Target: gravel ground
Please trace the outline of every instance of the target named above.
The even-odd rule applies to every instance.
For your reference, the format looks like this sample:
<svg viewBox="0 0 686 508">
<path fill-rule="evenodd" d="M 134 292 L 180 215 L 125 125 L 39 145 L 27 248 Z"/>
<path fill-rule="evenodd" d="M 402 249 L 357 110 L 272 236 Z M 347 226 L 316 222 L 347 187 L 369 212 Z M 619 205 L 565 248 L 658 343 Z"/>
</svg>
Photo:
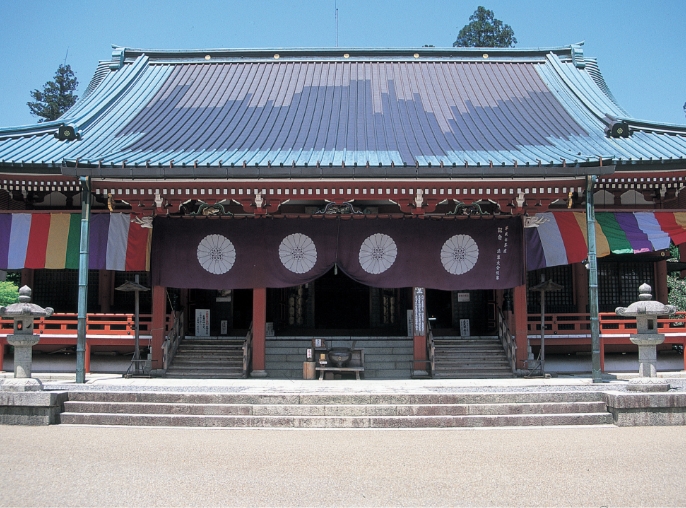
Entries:
<svg viewBox="0 0 686 508">
<path fill-rule="evenodd" d="M 645 427 L 641 428 L 591 427 L 382 431 L 378 430 L 240 430 L 53 426 L 49 427 L 4 427 L 0 428 L 0 506 L 572 506 L 686 506 L 686 491 L 680 481 L 686 444 L 685 427 Z"/>
</svg>

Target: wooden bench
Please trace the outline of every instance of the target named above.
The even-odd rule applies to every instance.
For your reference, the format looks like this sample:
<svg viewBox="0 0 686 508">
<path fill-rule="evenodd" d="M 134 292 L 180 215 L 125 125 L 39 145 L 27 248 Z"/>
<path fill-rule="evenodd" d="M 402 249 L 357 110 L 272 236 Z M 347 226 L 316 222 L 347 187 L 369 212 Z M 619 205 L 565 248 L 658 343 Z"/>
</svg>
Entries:
<svg viewBox="0 0 686 508">
<path fill-rule="evenodd" d="M 328 365 L 322 365 L 317 362 L 316 371 L 320 371 L 319 380 L 323 380 L 325 372 L 335 372 L 339 373 L 348 372 L 354 372 L 357 380 L 360 380 L 360 373 L 364 371 L 364 349 L 351 349 L 351 358 L 348 363 L 348 367 L 337 367 Z"/>
</svg>

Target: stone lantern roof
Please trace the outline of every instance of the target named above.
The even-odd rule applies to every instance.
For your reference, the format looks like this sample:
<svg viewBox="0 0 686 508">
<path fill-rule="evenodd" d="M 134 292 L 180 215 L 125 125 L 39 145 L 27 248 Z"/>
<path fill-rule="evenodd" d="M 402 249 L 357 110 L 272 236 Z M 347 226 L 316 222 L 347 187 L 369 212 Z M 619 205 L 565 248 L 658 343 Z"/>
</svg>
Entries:
<svg viewBox="0 0 686 508">
<path fill-rule="evenodd" d="M 28 286 L 24 286 L 19 289 L 19 302 L 10 305 L 6 307 L 4 306 L 0 307 L 0 316 L 5 317 L 16 318 L 28 316 L 33 317 L 50 317 L 54 311 L 52 307 L 43 308 L 31 302 L 31 290 Z"/>
<path fill-rule="evenodd" d="M 671 305 L 665 305 L 658 301 L 652 300 L 651 290 L 651 286 L 647 284 L 642 284 L 639 288 L 639 301 L 632 303 L 627 307 L 617 307 L 615 311 L 617 315 L 630 317 L 670 315 L 676 313 L 676 308 Z"/>
</svg>

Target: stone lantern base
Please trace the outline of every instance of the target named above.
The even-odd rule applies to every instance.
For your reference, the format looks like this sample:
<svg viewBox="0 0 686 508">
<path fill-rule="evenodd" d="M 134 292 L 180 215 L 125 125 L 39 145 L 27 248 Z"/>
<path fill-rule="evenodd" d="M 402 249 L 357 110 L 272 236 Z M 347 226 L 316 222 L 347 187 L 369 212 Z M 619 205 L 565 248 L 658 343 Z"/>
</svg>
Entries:
<svg viewBox="0 0 686 508">
<path fill-rule="evenodd" d="M 664 392 L 669 391 L 670 387 L 669 383 L 663 379 L 655 377 L 642 377 L 636 378 L 630 380 L 627 386 L 627 390 L 641 392 Z"/>
</svg>

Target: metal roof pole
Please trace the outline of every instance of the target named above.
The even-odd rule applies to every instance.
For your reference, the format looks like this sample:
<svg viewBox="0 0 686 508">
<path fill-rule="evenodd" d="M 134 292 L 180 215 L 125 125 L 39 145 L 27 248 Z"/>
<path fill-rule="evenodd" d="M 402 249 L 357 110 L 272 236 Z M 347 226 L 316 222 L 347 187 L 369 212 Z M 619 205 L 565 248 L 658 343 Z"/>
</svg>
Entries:
<svg viewBox="0 0 686 508">
<path fill-rule="evenodd" d="M 598 299 L 598 286 L 596 238 L 595 229 L 596 222 L 594 208 L 594 186 L 597 180 L 597 176 L 593 175 L 587 175 L 586 180 L 586 204 L 588 251 L 589 287 L 589 304 L 591 335 L 592 359 L 592 378 L 594 383 L 598 383 L 602 382 L 602 377 L 600 365 L 600 349 Z"/>
<path fill-rule="evenodd" d="M 88 293 L 89 246 L 89 236 L 91 208 L 91 186 L 90 177 L 84 177 L 80 177 L 81 189 L 81 202 L 82 206 L 81 217 L 80 244 L 79 269 L 78 306 L 77 345 L 76 350 L 76 383 L 85 383 L 86 326 Z"/>
</svg>

